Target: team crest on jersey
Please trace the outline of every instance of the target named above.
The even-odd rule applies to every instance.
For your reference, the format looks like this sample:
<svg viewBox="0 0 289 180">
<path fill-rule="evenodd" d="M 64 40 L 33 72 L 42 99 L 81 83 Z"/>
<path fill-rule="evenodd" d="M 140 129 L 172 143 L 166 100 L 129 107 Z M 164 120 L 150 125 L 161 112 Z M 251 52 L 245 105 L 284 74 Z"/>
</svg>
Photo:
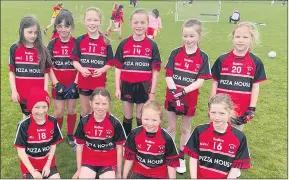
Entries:
<svg viewBox="0 0 289 180">
<path fill-rule="evenodd" d="M 106 47 L 102 46 L 101 49 L 100 53 L 103 54 L 104 54 L 105 48 Z"/>
<path fill-rule="evenodd" d="M 140 149 L 141 148 L 141 144 L 139 144 L 136 146 Z"/>
<path fill-rule="evenodd" d="M 234 150 L 236 146 L 233 144 L 229 144 L 229 148 L 228 153 L 229 153 L 233 154 L 234 152 Z"/>
<path fill-rule="evenodd" d="M 165 151 L 165 146 L 163 145 L 159 145 L 158 148 L 158 152 L 160 153 L 164 153 Z"/>
<path fill-rule="evenodd" d="M 251 66 L 248 66 L 247 69 L 247 75 L 250 75 L 253 69 Z"/>
<path fill-rule="evenodd" d="M 196 64 L 196 66 L 195 71 L 199 71 L 201 64 Z"/>
<path fill-rule="evenodd" d="M 106 130 L 106 136 L 107 138 L 111 138 L 112 136 L 112 131 L 110 130 Z"/>
<path fill-rule="evenodd" d="M 150 49 L 149 48 L 145 48 L 145 55 L 148 56 L 150 55 Z"/>
</svg>

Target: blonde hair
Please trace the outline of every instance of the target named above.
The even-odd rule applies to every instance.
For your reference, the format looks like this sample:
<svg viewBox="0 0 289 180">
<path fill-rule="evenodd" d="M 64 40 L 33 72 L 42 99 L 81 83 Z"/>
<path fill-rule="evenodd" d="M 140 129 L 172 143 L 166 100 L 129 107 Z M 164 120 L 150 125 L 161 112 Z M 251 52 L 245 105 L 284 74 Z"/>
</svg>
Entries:
<svg viewBox="0 0 289 180">
<path fill-rule="evenodd" d="M 254 23 L 246 21 L 240 23 L 233 29 L 232 33 L 232 37 L 233 39 L 236 30 L 241 27 L 247 27 L 251 36 L 252 40 L 250 44 L 250 49 L 253 49 L 254 44 L 255 45 L 259 45 L 260 43 L 260 35 L 257 27 Z"/>
<path fill-rule="evenodd" d="M 208 105 L 209 111 L 210 109 L 212 104 L 224 104 L 225 106 L 225 110 L 226 110 L 231 114 L 231 118 L 235 117 L 234 116 L 234 106 L 232 101 L 229 95 L 222 93 L 220 93 L 210 98 Z"/>
<path fill-rule="evenodd" d="M 96 12 L 98 16 L 100 19 L 100 24 L 103 18 L 103 16 L 99 8 L 95 7 L 88 7 L 85 12 L 84 18 L 84 20 L 88 11 L 92 11 Z M 107 45 L 111 45 L 111 40 L 103 33 L 99 31 L 99 33 L 103 38 L 105 42 Z"/>
<path fill-rule="evenodd" d="M 187 28 L 191 27 L 195 28 L 196 31 L 199 35 L 201 37 L 203 36 L 202 25 L 203 24 L 199 21 L 195 19 L 190 19 L 186 21 L 185 21 L 182 27 L 182 31 L 185 27 Z"/>
<path fill-rule="evenodd" d="M 139 8 L 135 10 L 131 13 L 130 17 L 130 21 L 132 21 L 132 19 L 133 15 L 138 14 L 145 14 L 147 17 L 147 22 L 149 22 L 149 14 L 147 10 L 146 12 L 146 10 L 142 8 Z"/>
<path fill-rule="evenodd" d="M 162 108 L 159 102 L 155 100 L 151 101 L 147 101 L 143 106 L 141 112 L 142 115 L 144 113 L 142 112 L 146 109 L 151 109 L 155 111 L 159 114 L 160 118 L 160 120 L 163 120 L 163 113 Z"/>
</svg>

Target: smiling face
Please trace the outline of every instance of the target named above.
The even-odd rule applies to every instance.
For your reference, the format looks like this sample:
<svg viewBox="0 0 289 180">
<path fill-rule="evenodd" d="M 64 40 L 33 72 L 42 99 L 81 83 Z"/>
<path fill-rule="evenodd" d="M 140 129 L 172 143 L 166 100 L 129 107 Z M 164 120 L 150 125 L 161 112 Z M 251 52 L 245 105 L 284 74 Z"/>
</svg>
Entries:
<svg viewBox="0 0 289 180">
<path fill-rule="evenodd" d="M 249 31 L 248 27 L 244 26 L 241 26 L 236 29 L 233 36 L 233 41 L 234 51 L 241 54 L 246 53 L 249 49 L 252 42 L 252 37 Z"/>
<path fill-rule="evenodd" d="M 213 123 L 213 125 L 215 128 L 222 129 L 226 127 L 227 123 L 232 115 L 232 112 L 231 112 L 227 110 L 227 106 L 223 103 L 214 103 L 210 105 L 209 113 L 210 117 L 210 119 Z"/>
<path fill-rule="evenodd" d="M 132 14 L 131 23 L 131 27 L 133 31 L 133 33 L 137 36 L 144 36 L 147 30 L 148 26 L 148 15 L 144 13 L 137 13 L 133 15 Z"/>
<path fill-rule="evenodd" d="M 90 102 L 90 105 L 95 115 L 99 117 L 104 117 L 108 111 L 109 110 L 110 102 L 108 98 L 108 97 L 103 96 L 99 94 L 97 94 L 97 96 L 96 94 Z"/>
<path fill-rule="evenodd" d="M 199 42 L 200 36 L 198 32 L 197 32 L 195 27 L 184 27 L 183 30 L 183 39 L 182 37 L 184 45 L 188 48 L 192 48 L 197 46 L 198 44 L 198 40 Z"/>
<path fill-rule="evenodd" d="M 57 31 L 61 39 L 65 39 L 69 37 L 70 37 L 70 32 L 71 34 L 72 29 L 71 25 L 67 25 L 63 19 L 63 22 L 57 25 L 56 26 Z"/>
<path fill-rule="evenodd" d="M 36 121 L 40 121 L 45 120 L 45 116 L 47 115 L 48 109 L 48 104 L 46 102 L 42 101 L 38 102 L 33 106 L 33 107 L 31 111 L 31 113 L 33 116 L 33 117 Z"/>
<path fill-rule="evenodd" d="M 93 10 L 90 10 L 86 12 L 84 22 L 86 28 L 89 34 L 90 33 L 95 33 L 99 31 L 101 22 L 101 18 L 98 12 L 97 12 Z"/>
<path fill-rule="evenodd" d="M 142 125 L 146 132 L 153 133 L 157 132 L 158 129 L 160 125 L 161 121 L 160 112 L 156 111 L 151 108 L 147 108 L 142 111 Z"/>
</svg>

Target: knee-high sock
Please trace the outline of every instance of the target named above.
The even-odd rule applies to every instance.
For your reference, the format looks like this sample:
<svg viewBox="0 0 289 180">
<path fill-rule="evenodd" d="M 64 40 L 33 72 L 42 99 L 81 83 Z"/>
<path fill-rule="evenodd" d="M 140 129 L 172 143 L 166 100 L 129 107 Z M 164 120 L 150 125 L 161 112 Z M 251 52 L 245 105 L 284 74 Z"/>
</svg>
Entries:
<svg viewBox="0 0 289 180">
<path fill-rule="evenodd" d="M 71 116 L 71 114 L 67 114 L 67 135 L 73 135 L 74 128 L 76 123 L 76 114 L 72 114 Z"/>
<path fill-rule="evenodd" d="M 127 120 L 124 116 L 123 119 L 123 125 L 126 135 L 128 136 L 131 131 L 132 127 L 132 119 L 134 118 L 128 119 Z"/>
<path fill-rule="evenodd" d="M 58 117 L 60 118 L 56 118 L 57 121 L 60 128 L 61 130 L 63 123 L 63 117 Z"/>
</svg>

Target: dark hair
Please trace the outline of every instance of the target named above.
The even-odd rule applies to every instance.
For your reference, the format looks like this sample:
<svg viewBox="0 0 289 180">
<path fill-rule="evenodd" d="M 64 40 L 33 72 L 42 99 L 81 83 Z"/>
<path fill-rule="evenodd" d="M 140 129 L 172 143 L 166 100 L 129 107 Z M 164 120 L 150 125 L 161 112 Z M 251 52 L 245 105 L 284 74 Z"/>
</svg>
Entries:
<svg viewBox="0 0 289 180">
<path fill-rule="evenodd" d="M 19 45 L 21 44 L 25 44 L 26 42 L 24 35 L 24 29 L 31 27 L 36 25 L 37 29 L 37 36 L 34 42 L 34 46 L 37 50 L 39 59 L 39 66 L 42 72 L 44 73 L 46 68 L 47 67 L 52 65 L 51 57 L 47 48 L 43 45 L 42 36 L 39 23 L 38 22 L 34 17 L 30 16 L 26 16 L 21 20 L 19 30 L 19 40 L 17 44 Z"/>
<path fill-rule="evenodd" d="M 159 17 L 159 13 L 158 9 L 153 9 L 152 12 L 155 16 L 155 18 L 158 18 Z"/>
<path fill-rule="evenodd" d="M 123 5 L 119 5 L 119 9 L 122 9 L 123 7 Z"/>
<path fill-rule="evenodd" d="M 92 101 L 96 95 L 100 95 L 108 98 L 110 103 L 111 101 L 111 97 L 109 91 L 105 88 L 98 88 L 94 90 L 90 98 L 90 101 Z"/>
<path fill-rule="evenodd" d="M 69 10 L 65 9 L 61 9 L 61 10 L 58 14 L 55 19 L 55 23 L 53 24 L 57 25 L 61 24 L 64 20 L 65 26 L 71 26 L 73 28 L 75 27 L 74 20 L 72 14 Z"/>
</svg>

